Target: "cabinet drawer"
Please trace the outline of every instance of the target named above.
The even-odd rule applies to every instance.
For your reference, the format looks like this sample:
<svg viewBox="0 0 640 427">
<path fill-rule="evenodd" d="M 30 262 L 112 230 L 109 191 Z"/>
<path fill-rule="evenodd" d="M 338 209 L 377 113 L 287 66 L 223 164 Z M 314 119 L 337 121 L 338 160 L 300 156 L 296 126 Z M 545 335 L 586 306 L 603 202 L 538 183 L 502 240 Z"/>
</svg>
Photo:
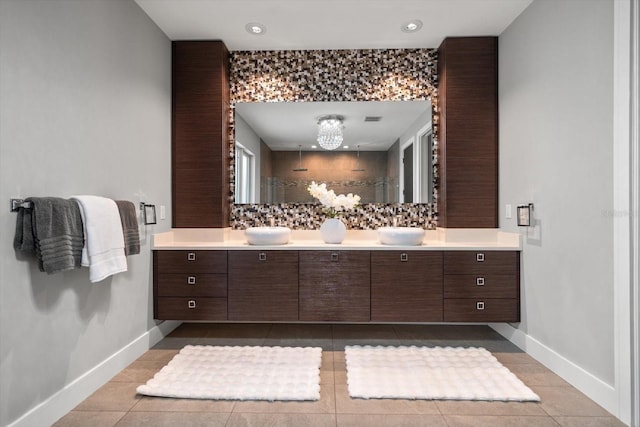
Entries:
<svg viewBox="0 0 640 427">
<path fill-rule="evenodd" d="M 444 298 L 518 298 L 519 281 L 517 275 L 498 275 L 492 274 L 488 275 L 476 274 L 466 275 L 447 275 L 444 279 Z"/>
<path fill-rule="evenodd" d="M 156 251 L 157 268 L 159 273 L 221 273 L 223 274 L 227 272 L 227 252 L 215 250 L 203 251 L 191 251 L 185 250 L 183 251 Z"/>
<path fill-rule="evenodd" d="M 227 320 L 227 298 L 187 297 L 158 297 L 157 302 L 156 319 L 167 320 Z"/>
<path fill-rule="evenodd" d="M 449 322 L 520 322 L 519 299 L 494 299 L 490 298 L 482 299 L 479 298 L 475 299 L 444 299 L 444 321 Z"/>
<path fill-rule="evenodd" d="M 212 297 L 227 297 L 227 274 L 205 274 L 163 273 L 158 275 L 158 284 L 157 291 L 159 297 L 178 296 L 182 297 L 189 296 Z"/>
<path fill-rule="evenodd" d="M 444 253 L 444 274 L 488 274 L 517 275 L 519 271 L 519 251 L 448 251 Z"/>
</svg>

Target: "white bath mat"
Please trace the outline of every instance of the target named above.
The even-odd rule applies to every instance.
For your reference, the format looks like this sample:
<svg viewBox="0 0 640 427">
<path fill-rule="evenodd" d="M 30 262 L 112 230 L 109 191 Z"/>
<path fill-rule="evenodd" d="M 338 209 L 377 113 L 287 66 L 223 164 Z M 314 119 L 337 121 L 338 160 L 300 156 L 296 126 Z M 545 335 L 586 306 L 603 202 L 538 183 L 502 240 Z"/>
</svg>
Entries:
<svg viewBox="0 0 640 427">
<path fill-rule="evenodd" d="M 138 387 L 137 392 L 144 395 L 180 398 L 229 400 L 320 400 L 320 382 L 321 348 L 317 347 L 296 348 L 292 347 L 222 346 L 197 346 L 187 345 L 147 383 Z"/>
<path fill-rule="evenodd" d="M 379 398 L 466 400 L 531 401 L 540 401 L 539 397 L 484 348 L 440 347 L 431 348 L 427 347 L 405 346 L 395 347 L 347 346 L 345 350 L 349 396 L 366 399 Z"/>
</svg>

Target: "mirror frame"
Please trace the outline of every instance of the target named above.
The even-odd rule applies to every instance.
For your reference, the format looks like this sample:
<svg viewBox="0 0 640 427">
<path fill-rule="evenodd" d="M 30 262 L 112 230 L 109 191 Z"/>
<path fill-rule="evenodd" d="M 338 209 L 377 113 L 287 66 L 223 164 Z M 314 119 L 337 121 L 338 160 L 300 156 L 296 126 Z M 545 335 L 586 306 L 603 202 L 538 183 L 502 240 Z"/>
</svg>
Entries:
<svg viewBox="0 0 640 427">
<path fill-rule="evenodd" d="M 346 218 L 348 229 L 370 229 L 389 224 L 389 218 L 398 213 L 405 216 L 406 225 L 418 225 L 428 229 L 437 226 L 438 185 L 439 115 L 437 81 L 437 49 L 377 49 L 373 50 L 252 51 L 230 51 L 229 147 L 230 165 L 229 175 L 230 191 L 229 199 L 231 228 L 237 229 L 266 224 L 266 216 L 276 214 L 281 224 L 294 228 L 317 229 L 324 219 L 320 205 L 290 204 L 268 205 L 264 204 L 234 205 L 235 104 L 239 102 L 286 102 L 430 100 L 432 105 L 433 153 L 433 204 L 366 204 L 359 206 L 354 214 Z"/>
</svg>

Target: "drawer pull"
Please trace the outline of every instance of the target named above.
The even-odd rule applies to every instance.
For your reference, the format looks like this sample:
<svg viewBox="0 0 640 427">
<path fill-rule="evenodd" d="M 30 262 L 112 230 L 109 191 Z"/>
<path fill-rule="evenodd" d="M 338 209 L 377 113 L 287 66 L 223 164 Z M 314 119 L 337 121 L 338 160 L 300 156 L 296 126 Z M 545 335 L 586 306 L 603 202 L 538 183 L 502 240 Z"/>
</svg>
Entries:
<svg viewBox="0 0 640 427">
<path fill-rule="evenodd" d="M 189 300 L 188 303 L 188 308 L 191 309 L 195 309 L 196 307 L 196 301 L 194 300 Z"/>
<path fill-rule="evenodd" d="M 336 252 L 332 252 L 331 255 L 331 261 L 337 262 L 339 258 L 339 254 Z"/>
<path fill-rule="evenodd" d="M 259 260 L 262 261 L 266 261 L 267 259 L 267 254 L 264 252 L 260 252 L 259 255 Z"/>
<path fill-rule="evenodd" d="M 195 285 L 196 283 L 196 276 L 188 276 L 187 283 L 190 285 Z"/>
<path fill-rule="evenodd" d="M 484 262 L 485 258 L 485 257 L 484 253 L 477 253 L 476 256 L 476 261 L 479 262 Z"/>
<path fill-rule="evenodd" d="M 194 252 L 189 252 L 187 256 L 188 261 L 195 261 L 196 259 L 196 253 Z"/>
<path fill-rule="evenodd" d="M 477 277 L 476 280 L 476 285 L 479 286 L 484 286 L 485 284 L 485 278 L 483 277 Z"/>
<path fill-rule="evenodd" d="M 485 303 L 483 301 L 480 301 L 476 302 L 476 308 L 479 312 L 480 311 L 485 309 Z"/>
<path fill-rule="evenodd" d="M 404 262 L 408 261 L 408 254 L 406 253 L 401 253 L 400 255 L 400 259 L 403 263 Z"/>
</svg>

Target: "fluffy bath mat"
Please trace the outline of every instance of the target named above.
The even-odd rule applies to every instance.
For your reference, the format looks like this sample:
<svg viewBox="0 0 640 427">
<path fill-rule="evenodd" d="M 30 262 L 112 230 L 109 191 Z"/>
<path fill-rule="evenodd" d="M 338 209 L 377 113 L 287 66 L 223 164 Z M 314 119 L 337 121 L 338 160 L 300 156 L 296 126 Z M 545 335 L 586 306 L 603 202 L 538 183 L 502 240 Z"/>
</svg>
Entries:
<svg viewBox="0 0 640 427">
<path fill-rule="evenodd" d="M 138 387 L 137 392 L 144 395 L 180 398 L 229 400 L 320 400 L 320 383 L 321 348 L 317 347 L 296 348 L 290 347 L 224 346 L 197 346 L 187 345 L 147 383 Z"/>
<path fill-rule="evenodd" d="M 456 400 L 525 401 L 540 401 L 539 397 L 484 348 L 440 347 L 431 348 L 427 347 L 405 346 L 395 347 L 347 346 L 345 350 L 348 388 L 351 397 L 368 399 L 376 398 L 429 399 Z"/>
</svg>

